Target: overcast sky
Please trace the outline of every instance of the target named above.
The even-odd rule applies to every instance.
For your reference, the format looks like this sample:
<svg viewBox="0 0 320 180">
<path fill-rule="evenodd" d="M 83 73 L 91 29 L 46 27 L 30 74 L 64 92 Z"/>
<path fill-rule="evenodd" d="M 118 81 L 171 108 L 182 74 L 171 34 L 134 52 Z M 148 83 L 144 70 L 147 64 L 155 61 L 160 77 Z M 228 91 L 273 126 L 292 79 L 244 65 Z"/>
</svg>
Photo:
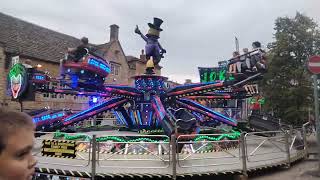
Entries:
<svg viewBox="0 0 320 180">
<path fill-rule="evenodd" d="M 90 42 L 96 44 L 109 42 L 109 25 L 116 24 L 120 27 L 119 38 L 126 55 L 133 55 L 138 57 L 144 46 L 144 41 L 134 33 L 135 25 L 139 25 L 141 32 L 146 33 L 148 29 L 147 23 L 152 22 L 154 17 L 158 17 L 164 20 L 159 40 L 167 52 L 160 64 L 164 67 L 161 72 L 170 79 L 182 83 L 187 78 L 199 82 L 198 67 L 209 67 L 216 66 L 218 61 L 225 60 L 231 57 L 232 52 L 235 48 L 233 37 L 237 36 L 240 42 L 240 48 L 250 47 L 251 42 L 258 40 L 264 45 L 273 41 L 273 31 L 275 19 L 280 16 L 293 16 L 299 11 L 313 18 L 320 23 L 320 0 L 161 0 L 157 1 L 153 0 L 0 0 L 0 11 L 47 28 L 77 37 L 87 36 Z"/>
</svg>

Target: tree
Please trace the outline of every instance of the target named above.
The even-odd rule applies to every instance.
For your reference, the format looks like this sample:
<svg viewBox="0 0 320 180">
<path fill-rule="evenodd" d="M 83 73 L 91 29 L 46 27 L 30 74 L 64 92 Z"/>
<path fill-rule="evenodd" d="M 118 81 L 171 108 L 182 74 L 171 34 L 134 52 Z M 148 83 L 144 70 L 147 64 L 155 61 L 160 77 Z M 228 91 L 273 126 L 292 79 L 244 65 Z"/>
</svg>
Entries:
<svg viewBox="0 0 320 180">
<path fill-rule="evenodd" d="M 294 18 L 282 17 L 276 19 L 275 26 L 275 42 L 269 44 L 268 47 L 271 51 L 268 51 L 268 70 L 261 85 L 262 87 L 263 94 L 266 98 L 266 110 L 273 111 L 276 116 L 281 118 L 284 121 L 293 125 L 300 125 L 308 119 L 308 108 L 312 107 L 312 102 L 313 98 L 312 93 L 311 75 L 306 68 L 306 61 L 311 55 L 320 54 L 320 34 L 318 25 L 314 20 L 304 15 L 297 12 Z"/>
</svg>

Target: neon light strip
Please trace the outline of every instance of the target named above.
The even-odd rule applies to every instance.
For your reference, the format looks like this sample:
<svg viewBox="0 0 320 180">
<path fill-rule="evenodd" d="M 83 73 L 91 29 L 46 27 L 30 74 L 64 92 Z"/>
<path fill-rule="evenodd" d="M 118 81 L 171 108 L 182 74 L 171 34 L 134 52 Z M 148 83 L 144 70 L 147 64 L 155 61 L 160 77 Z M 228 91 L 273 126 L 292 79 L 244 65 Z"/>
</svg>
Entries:
<svg viewBox="0 0 320 180">
<path fill-rule="evenodd" d="M 232 120 L 228 120 L 231 118 L 226 117 L 223 115 L 219 113 L 217 113 L 209 109 L 207 109 L 203 110 L 198 108 L 194 106 L 189 105 L 185 103 L 178 101 L 177 102 L 178 104 L 184 107 L 193 111 L 195 111 L 204 115 L 210 117 L 214 119 L 230 125 L 235 126 L 238 124 Z M 200 119 L 201 123 L 202 122 L 204 121 Z"/>
<path fill-rule="evenodd" d="M 113 111 L 116 116 L 118 120 L 122 122 L 122 124 L 125 124 L 128 128 L 128 124 L 127 123 L 123 118 L 122 114 L 116 111 Z"/>
<path fill-rule="evenodd" d="M 140 111 L 137 111 L 137 115 L 140 125 L 143 125 L 140 113 Z"/>
<path fill-rule="evenodd" d="M 149 116 L 148 125 L 151 126 L 152 116 L 153 112 L 151 111 L 150 110 Z"/>
<path fill-rule="evenodd" d="M 179 86 L 177 86 L 171 89 L 169 92 L 176 91 L 179 89 L 188 88 L 193 88 L 198 86 L 209 85 L 219 83 L 217 82 L 205 82 L 207 83 L 203 83 L 191 84 Z"/>
<path fill-rule="evenodd" d="M 134 115 L 136 123 L 137 124 L 139 124 L 138 117 L 137 118 L 137 113 L 136 112 L 138 111 L 134 111 L 134 113 L 133 111 Z"/>
<path fill-rule="evenodd" d="M 94 116 L 92 115 L 97 114 L 103 111 L 106 111 L 114 107 L 126 102 L 128 100 L 126 100 L 122 98 L 114 98 L 112 99 L 107 101 L 92 107 L 92 108 L 86 110 L 74 115 L 68 117 L 64 120 L 64 124 L 68 124 L 68 121 L 72 121 L 77 119 L 75 118 L 79 118 L 83 115 L 87 116 L 85 117 Z M 95 112 L 98 110 L 99 110 L 99 112 Z"/>
<path fill-rule="evenodd" d="M 115 115 L 118 123 L 121 124 L 126 124 L 124 123 L 123 123 L 121 119 L 119 118 L 118 114 L 114 111 L 112 111 Z"/>
<path fill-rule="evenodd" d="M 181 99 L 179 100 L 183 102 L 183 101 L 191 103 L 194 105 L 195 105 L 199 106 L 207 111 L 209 111 L 211 113 L 216 114 L 214 115 L 219 116 L 226 119 L 226 120 L 230 121 L 234 123 L 236 123 L 236 121 L 228 117 L 224 116 L 224 115 L 214 111 L 202 105 L 192 101 L 185 99 Z"/>
<path fill-rule="evenodd" d="M 178 91 L 176 91 L 168 93 L 168 96 L 179 95 L 187 93 L 189 93 L 197 91 L 209 89 L 223 86 L 223 83 L 214 83 L 216 84 L 211 84 L 207 85 L 205 84 L 201 86 L 192 88 L 190 89 L 186 89 Z"/>
<path fill-rule="evenodd" d="M 98 68 L 103 70 L 108 73 L 110 73 L 110 68 L 101 62 L 100 62 L 97 60 L 93 58 L 90 58 L 88 62 L 88 64 L 92 65 Z"/>
<path fill-rule="evenodd" d="M 128 124 L 126 120 L 121 112 L 119 112 L 119 114 L 121 118 L 123 121 L 124 123 L 125 121 L 125 123 L 128 127 Z"/>
<path fill-rule="evenodd" d="M 35 117 L 33 118 L 33 122 L 36 124 L 40 122 L 47 121 L 60 118 L 66 115 L 65 114 L 64 112 L 60 112 L 62 113 L 48 114 L 38 117 Z"/>
<path fill-rule="evenodd" d="M 133 124 L 134 125 L 136 125 L 137 124 L 135 119 L 134 114 L 132 110 L 130 110 L 130 117 Z"/>
</svg>

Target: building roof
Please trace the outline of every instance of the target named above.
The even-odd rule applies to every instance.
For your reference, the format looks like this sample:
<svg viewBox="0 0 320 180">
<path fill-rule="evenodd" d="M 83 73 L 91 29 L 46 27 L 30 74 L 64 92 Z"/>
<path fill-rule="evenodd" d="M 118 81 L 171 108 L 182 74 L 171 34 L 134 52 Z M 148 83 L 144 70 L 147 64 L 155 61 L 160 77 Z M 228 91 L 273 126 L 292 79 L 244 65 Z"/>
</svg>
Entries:
<svg viewBox="0 0 320 180">
<path fill-rule="evenodd" d="M 129 55 L 127 57 L 126 55 L 127 62 L 138 61 L 144 63 L 145 63 L 147 62 L 143 60 L 133 56 Z"/>
<path fill-rule="evenodd" d="M 80 40 L 74 37 L 61 33 L 48 29 L 32 23 L 27 22 L 17 18 L 1 13 L 0 14 L 0 43 L 4 44 L 6 52 L 14 53 L 18 53 L 21 55 L 38 59 L 51 62 L 58 62 L 64 55 L 68 47 L 75 47 L 80 44 Z M 106 49 L 110 47 L 109 43 L 104 44 L 95 46 L 100 50 L 100 46 Z"/>
</svg>

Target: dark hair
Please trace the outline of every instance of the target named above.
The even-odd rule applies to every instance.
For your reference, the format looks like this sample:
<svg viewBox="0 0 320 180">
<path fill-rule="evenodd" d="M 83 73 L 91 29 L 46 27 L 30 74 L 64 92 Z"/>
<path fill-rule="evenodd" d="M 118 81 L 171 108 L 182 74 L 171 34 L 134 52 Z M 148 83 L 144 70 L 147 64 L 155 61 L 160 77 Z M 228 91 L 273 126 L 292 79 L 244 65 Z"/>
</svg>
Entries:
<svg viewBox="0 0 320 180">
<path fill-rule="evenodd" d="M 2 109 L 0 109 L 0 123 L 1 127 L 0 134 L 0 154 L 5 149 L 9 136 L 11 135 L 21 128 L 29 128 L 34 129 L 34 125 L 31 117 L 25 113 L 12 111 L 6 111 Z"/>
<path fill-rule="evenodd" d="M 82 43 L 87 44 L 88 44 L 89 41 L 87 37 L 82 37 L 81 40 Z"/>
<path fill-rule="evenodd" d="M 252 43 L 253 46 L 257 48 L 261 48 L 261 43 L 257 41 L 256 41 Z"/>
</svg>

